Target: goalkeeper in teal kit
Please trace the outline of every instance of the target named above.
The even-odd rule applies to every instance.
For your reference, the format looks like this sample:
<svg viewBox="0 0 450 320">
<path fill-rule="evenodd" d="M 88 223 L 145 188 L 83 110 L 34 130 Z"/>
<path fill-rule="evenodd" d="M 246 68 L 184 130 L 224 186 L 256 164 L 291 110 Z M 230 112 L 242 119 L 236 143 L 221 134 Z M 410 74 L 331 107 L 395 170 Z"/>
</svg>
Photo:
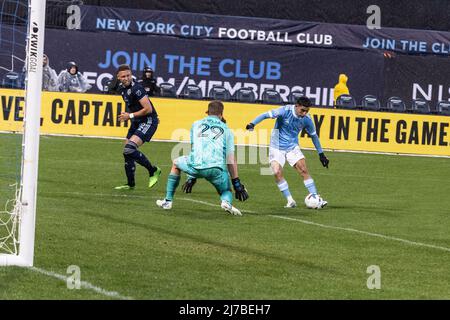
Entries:
<svg viewBox="0 0 450 320">
<path fill-rule="evenodd" d="M 175 159 L 170 173 L 168 178 L 165 199 L 156 201 L 156 204 L 163 209 L 171 209 L 175 191 L 180 181 L 181 171 L 185 172 L 189 177 L 188 181 L 183 185 L 183 190 L 190 192 L 197 178 L 204 178 L 212 184 L 220 196 L 222 209 L 233 215 L 241 215 L 240 211 L 232 205 L 232 199 L 231 184 L 233 186 L 237 200 L 244 201 L 248 199 L 248 193 L 244 186 L 239 180 L 237 164 L 234 154 L 234 136 L 227 126 L 223 117 L 223 111 L 224 107 L 222 102 L 216 100 L 209 103 L 207 112 L 208 116 L 194 123 L 191 128 L 191 153 L 187 156 L 182 156 Z"/>
</svg>

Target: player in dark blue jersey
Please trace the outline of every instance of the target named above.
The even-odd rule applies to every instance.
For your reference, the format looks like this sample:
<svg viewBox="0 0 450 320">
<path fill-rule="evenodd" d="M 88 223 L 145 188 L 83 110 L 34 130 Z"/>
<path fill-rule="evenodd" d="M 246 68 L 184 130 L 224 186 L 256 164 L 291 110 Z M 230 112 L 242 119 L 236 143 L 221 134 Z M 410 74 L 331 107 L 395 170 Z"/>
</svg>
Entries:
<svg viewBox="0 0 450 320">
<path fill-rule="evenodd" d="M 127 178 L 127 184 L 116 187 L 114 188 L 118 190 L 127 190 L 134 189 L 135 185 L 135 164 L 136 162 L 146 168 L 149 173 L 149 189 L 156 184 L 161 173 L 161 169 L 152 165 L 146 156 L 137 149 L 145 142 L 149 142 L 157 129 L 159 121 L 156 110 L 148 97 L 144 88 L 132 79 L 131 68 L 127 65 L 120 65 L 117 72 L 117 77 L 120 82 L 119 89 L 122 96 L 126 104 L 126 112 L 122 112 L 119 116 L 119 121 L 124 121 L 131 120 L 131 124 L 127 134 L 123 151 L 125 163 L 125 170 Z"/>
</svg>

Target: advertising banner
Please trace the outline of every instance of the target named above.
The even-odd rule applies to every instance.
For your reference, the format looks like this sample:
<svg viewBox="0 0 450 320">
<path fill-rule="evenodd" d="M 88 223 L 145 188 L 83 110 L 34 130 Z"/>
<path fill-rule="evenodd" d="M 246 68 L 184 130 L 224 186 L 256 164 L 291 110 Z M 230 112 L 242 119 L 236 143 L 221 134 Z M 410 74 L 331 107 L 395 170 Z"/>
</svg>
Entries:
<svg viewBox="0 0 450 320">
<path fill-rule="evenodd" d="M 81 6 L 81 30 L 90 31 L 107 31 L 137 34 L 145 34 L 171 36 L 176 38 L 230 40 L 248 43 L 290 46 L 298 46 L 360 50 L 383 50 L 401 53 L 416 54 L 450 55 L 450 32 L 436 31 L 413 30 L 393 28 L 370 29 L 364 26 L 320 23 L 273 19 L 216 15 L 117 8 L 113 8 L 94 6 Z"/>
<path fill-rule="evenodd" d="M 427 155 L 450 156 L 450 116 L 399 114 L 380 112 L 352 111 L 327 108 L 312 108 L 310 112 L 323 147 L 327 149 L 339 150 L 383 152 Z M 125 109 L 121 96 L 62 93 L 47 93 L 42 95 L 41 134 L 65 134 L 85 136 L 116 137 L 125 137 L 128 129 L 128 123 L 120 123 L 117 119 L 119 113 Z M 181 141 L 189 141 L 189 130 L 193 122 L 205 117 L 208 101 L 153 98 L 152 100 L 159 115 L 160 124 L 153 139 Z M 229 102 L 225 104 L 224 115 L 229 126 L 234 131 L 236 144 L 268 145 L 271 131 L 274 125 L 274 120 L 267 120 L 258 125 L 257 130 L 251 132 L 245 131 L 245 125 L 261 113 L 277 107 L 269 105 L 250 105 Z M 0 131 L 20 131 L 22 126 L 24 101 L 23 100 L 23 91 L 0 89 Z M 302 147 L 313 148 L 311 141 L 304 132 L 299 140 Z"/>
<path fill-rule="evenodd" d="M 365 94 L 382 95 L 383 83 L 383 56 L 373 52 L 344 51 L 332 49 L 269 46 L 260 44 L 252 45 L 230 41 L 211 40 L 207 42 L 158 36 L 143 36 L 109 32 L 100 34 L 89 32 L 57 30 L 47 30 L 45 51 L 51 62 L 51 66 L 60 70 L 70 61 L 78 63 L 79 69 L 93 86 L 92 91 L 101 91 L 108 80 L 112 78 L 119 64 L 129 64 L 137 78 L 141 77 L 144 66 L 151 66 L 159 83 L 168 81 L 176 86 L 178 94 L 182 93 L 187 84 L 197 84 L 203 90 L 203 96 L 208 96 L 210 89 L 215 85 L 223 85 L 233 94 L 241 87 L 252 87 L 259 98 L 265 89 L 276 89 L 286 102 L 291 91 L 298 90 L 314 100 L 315 104 L 321 106 L 333 106 L 333 86 L 338 82 L 339 74 L 344 73 L 348 76 L 353 95 L 359 99 Z"/>
<path fill-rule="evenodd" d="M 450 33 L 442 32 L 384 28 L 379 30 L 370 30 L 363 26 L 309 23 L 295 21 L 154 11 L 124 9 L 90 6 L 82 6 L 81 30 L 46 29 L 45 52 L 49 58 L 50 65 L 58 74 L 67 67 L 68 61 L 74 61 L 92 86 L 88 93 L 101 93 L 120 64 L 130 64 L 136 79 L 141 78 L 144 67 L 152 67 L 158 84 L 168 82 L 176 86 L 176 94 L 181 95 L 188 84 L 196 84 L 201 88 L 203 96 L 207 96 L 214 85 L 224 86 L 233 94 L 242 87 L 251 87 L 260 100 L 264 89 L 273 89 L 279 92 L 283 100 L 287 101 L 291 91 L 299 91 L 313 100 L 316 106 L 333 107 L 333 90 L 341 73 L 348 75 L 347 87 L 359 106 L 364 95 L 373 95 L 379 98 L 384 106 L 389 97 L 398 96 L 410 106 L 413 99 L 421 98 L 430 101 L 431 110 L 435 110 L 437 101 L 450 100 L 450 91 L 448 55 L 422 52 L 408 52 L 409 54 L 384 54 L 386 50 L 397 51 L 385 48 L 375 50 L 363 47 L 364 37 L 372 36 L 376 33 L 387 33 L 380 36 L 390 38 L 389 32 L 395 34 L 397 45 L 403 39 L 423 39 L 428 43 L 445 43 Z M 17 45 L 26 41 L 10 28 L 3 28 L 0 56 L 0 79 L 4 87 L 24 87 L 24 48 Z M 281 32 L 287 30 L 287 39 L 311 32 L 311 39 L 318 38 L 310 43 L 281 42 L 276 40 L 275 32 Z M 239 31 L 236 37 L 220 36 L 222 28 L 256 30 L 252 39 L 239 36 Z M 258 40 L 258 30 L 275 39 Z M 332 35 L 332 45 L 327 45 L 326 34 Z"/>
<path fill-rule="evenodd" d="M 436 106 L 437 102 L 445 100 L 450 102 L 450 61 L 449 57 L 437 56 L 398 55 L 390 59 L 385 59 L 384 74 L 384 98 L 385 102 L 389 97 L 395 96 L 402 97 L 409 107 L 413 99 L 421 98 L 429 101 L 431 110 L 436 110 Z"/>
</svg>

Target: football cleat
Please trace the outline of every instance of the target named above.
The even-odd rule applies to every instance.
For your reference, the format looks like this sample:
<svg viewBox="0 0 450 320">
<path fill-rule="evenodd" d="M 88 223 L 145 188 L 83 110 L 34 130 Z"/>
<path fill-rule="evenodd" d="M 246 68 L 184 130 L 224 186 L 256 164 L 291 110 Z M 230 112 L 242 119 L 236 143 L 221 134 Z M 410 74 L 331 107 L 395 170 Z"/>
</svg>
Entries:
<svg viewBox="0 0 450 320">
<path fill-rule="evenodd" d="M 148 187 L 151 188 L 157 183 L 159 178 L 161 174 L 161 169 L 158 167 L 156 167 L 156 171 L 154 172 L 152 176 L 149 177 L 149 183 Z"/>
<path fill-rule="evenodd" d="M 119 186 L 113 188 L 116 190 L 134 190 L 135 187 L 133 186 L 131 186 L 127 184 L 125 185 L 123 185 Z"/>
<path fill-rule="evenodd" d="M 288 201 L 288 203 L 283 207 L 286 208 L 295 208 L 297 205 L 295 201 Z"/>
<path fill-rule="evenodd" d="M 241 212 L 236 208 L 231 205 L 228 201 L 223 200 L 221 203 L 221 208 L 228 212 L 229 213 L 233 215 L 242 216 Z"/>
<path fill-rule="evenodd" d="M 325 207 L 328 203 L 327 201 L 323 200 L 322 200 L 317 207 L 317 209 L 321 209 Z"/>
<path fill-rule="evenodd" d="M 170 210 L 172 207 L 172 201 L 169 201 L 165 199 L 161 200 L 157 200 L 156 202 L 157 206 L 161 208 L 166 210 Z"/>
</svg>

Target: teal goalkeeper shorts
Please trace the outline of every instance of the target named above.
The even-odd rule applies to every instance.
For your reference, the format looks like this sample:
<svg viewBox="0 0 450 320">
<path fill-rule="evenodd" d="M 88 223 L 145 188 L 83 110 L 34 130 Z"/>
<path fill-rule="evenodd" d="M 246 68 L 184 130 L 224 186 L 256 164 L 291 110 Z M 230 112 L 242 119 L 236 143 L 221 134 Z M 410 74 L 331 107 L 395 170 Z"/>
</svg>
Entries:
<svg viewBox="0 0 450 320">
<path fill-rule="evenodd" d="M 197 169 L 193 167 L 189 164 L 189 160 L 188 156 L 182 156 L 175 159 L 174 162 L 177 168 L 191 176 L 198 178 L 204 178 L 214 186 L 219 194 L 220 196 L 223 192 L 231 190 L 231 186 L 229 178 L 228 171 L 221 168 L 216 167 L 204 169 Z"/>
</svg>

